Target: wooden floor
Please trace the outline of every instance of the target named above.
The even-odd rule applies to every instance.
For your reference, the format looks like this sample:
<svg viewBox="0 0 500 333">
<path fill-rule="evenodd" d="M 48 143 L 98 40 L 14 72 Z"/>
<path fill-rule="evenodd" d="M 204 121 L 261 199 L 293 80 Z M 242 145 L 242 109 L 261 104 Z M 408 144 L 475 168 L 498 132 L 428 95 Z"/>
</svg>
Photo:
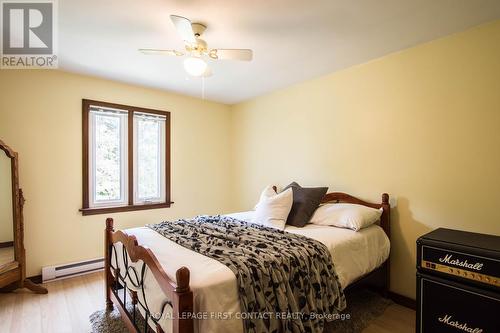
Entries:
<svg viewBox="0 0 500 333">
<path fill-rule="evenodd" d="M 47 295 L 34 295 L 28 291 L 22 290 L 7 294 L 0 294 L 0 333 L 36 333 L 40 332 L 55 333 L 69 333 L 90 332 L 90 327 L 88 318 L 91 313 L 104 308 L 103 272 L 91 274 L 45 284 L 49 292 Z M 415 317 L 414 311 L 398 305 L 392 305 L 363 332 L 366 333 L 407 333 L 414 333 Z"/>
</svg>

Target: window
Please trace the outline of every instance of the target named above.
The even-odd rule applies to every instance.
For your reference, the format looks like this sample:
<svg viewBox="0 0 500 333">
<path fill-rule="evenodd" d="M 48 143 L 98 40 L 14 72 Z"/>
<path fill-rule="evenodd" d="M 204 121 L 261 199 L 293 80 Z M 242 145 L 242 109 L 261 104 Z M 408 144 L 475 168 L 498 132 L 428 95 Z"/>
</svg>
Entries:
<svg viewBox="0 0 500 333">
<path fill-rule="evenodd" d="M 95 101 L 83 100 L 83 206 L 81 210 L 83 215 L 87 215 L 156 208 L 170 207 L 170 172 L 169 168 L 170 160 L 170 116 L 169 112 L 160 111 Z"/>
<path fill-rule="evenodd" d="M 137 184 L 134 194 L 134 202 L 137 204 L 144 204 L 150 202 L 163 202 L 165 198 L 165 159 L 165 116 L 161 116 L 142 113 L 134 113 L 134 149 L 134 183 Z"/>
<path fill-rule="evenodd" d="M 89 207 L 119 206 L 128 204 L 127 195 L 127 184 L 126 180 L 127 168 L 127 119 L 128 115 L 126 111 L 122 110 L 103 108 L 91 107 L 89 116 L 90 142 L 88 154 L 90 159 L 89 166 L 89 180 L 90 196 Z"/>
</svg>

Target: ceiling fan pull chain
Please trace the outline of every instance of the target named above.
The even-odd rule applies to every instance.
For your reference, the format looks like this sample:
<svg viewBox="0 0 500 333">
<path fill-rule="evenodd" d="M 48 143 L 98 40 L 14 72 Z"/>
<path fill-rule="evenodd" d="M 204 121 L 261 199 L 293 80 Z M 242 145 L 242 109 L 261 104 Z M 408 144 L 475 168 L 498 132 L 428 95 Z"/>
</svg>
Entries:
<svg viewBox="0 0 500 333">
<path fill-rule="evenodd" d="M 204 101 L 205 97 L 205 78 L 206 77 L 202 76 L 202 98 Z"/>
</svg>

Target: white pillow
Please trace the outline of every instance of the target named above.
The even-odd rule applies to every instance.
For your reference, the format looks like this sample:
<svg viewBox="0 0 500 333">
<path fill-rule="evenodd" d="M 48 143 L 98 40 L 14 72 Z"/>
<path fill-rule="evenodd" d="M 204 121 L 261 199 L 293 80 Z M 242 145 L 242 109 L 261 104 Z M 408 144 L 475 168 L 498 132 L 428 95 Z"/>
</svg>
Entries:
<svg viewBox="0 0 500 333">
<path fill-rule="evenodd" d="M 265 198 L 276 195 L 277 193 L 278 192 L 273 189 L 273 185 L 268 185 L 261 193 L 259 199 L 259 200 L 255 205 L 253 209 L 254 211 L 258 209 L 257 208 L 260 202 Z"/>
<path fill-rule="evenodd" d="M 321 225 L 329 225 L 337 227 L 346 228 L 358 231 L 373 224 L 379 220 L 383 211 L 382 209 L 376 209 L 361 205 L 353 204 L 338 203 L 336 204 L 326 204 L 321 206 L 316 210 L 309 223 Z"/>
<path fill-rule="evenodd" d="M 291 188 L 277 194 L 272 188 L 272 186 L 268 186 L 262 193 L 259 201 L 256 206 L 256 210 L 252 222 L 258 224 L 282 230 L 284 230 L 285 224 L 293 203 L 293 193 Z"/>
</svg>

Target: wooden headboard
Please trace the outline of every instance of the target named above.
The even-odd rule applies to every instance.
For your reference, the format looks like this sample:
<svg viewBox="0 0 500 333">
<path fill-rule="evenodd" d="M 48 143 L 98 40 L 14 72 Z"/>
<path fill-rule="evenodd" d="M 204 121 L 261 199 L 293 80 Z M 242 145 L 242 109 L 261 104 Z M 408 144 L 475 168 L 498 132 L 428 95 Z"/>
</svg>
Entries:
<svg viewBox="0 0 500 333">
<path fill-rule="evenodd" d="M 383 193 L 381 198 L 383 202 L 379 203 L 371 203 L 367 202 L 345 193 L 339 192 L 331 192 L 333 193 L 328 193 L 323 197 L 322 203 L 347 203 L 363 205 L 369 207 L 373 208 L 378 209 L 382 208 L 383 210 L 380 221 L 380 225 L 383 229 L 390 240 L 390 213 L 389 196 L 387 193 Z"/>
</svg>

